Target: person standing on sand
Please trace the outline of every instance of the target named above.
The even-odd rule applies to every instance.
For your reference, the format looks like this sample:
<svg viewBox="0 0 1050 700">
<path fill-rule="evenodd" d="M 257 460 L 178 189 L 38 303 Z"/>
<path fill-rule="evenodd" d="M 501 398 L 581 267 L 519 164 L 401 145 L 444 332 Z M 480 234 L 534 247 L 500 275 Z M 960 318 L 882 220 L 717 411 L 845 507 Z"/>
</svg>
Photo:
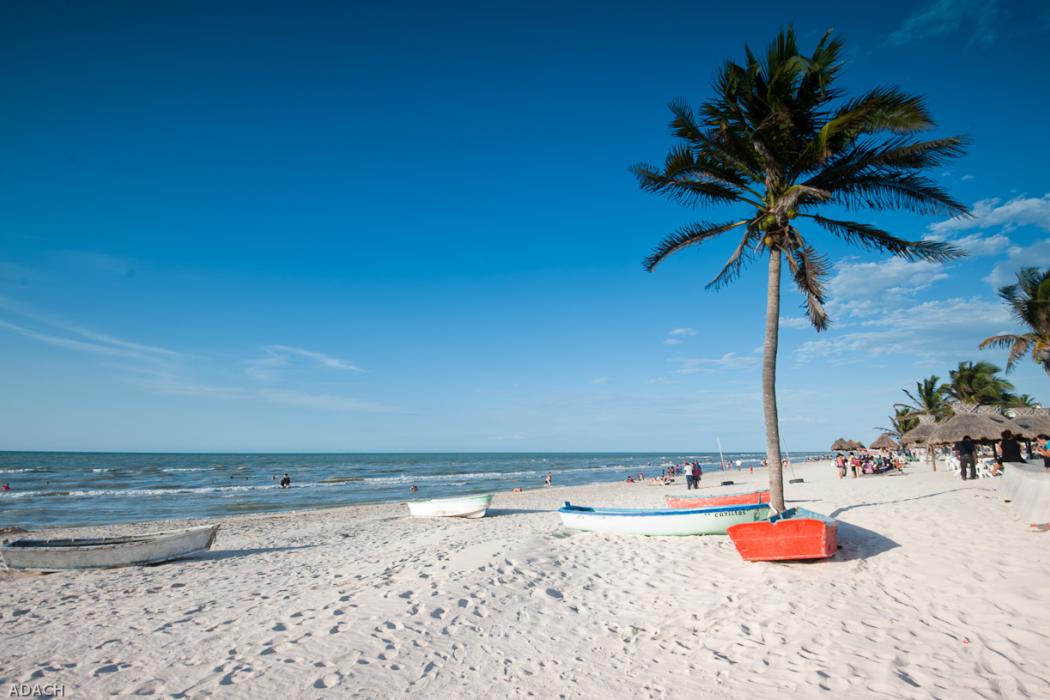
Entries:
<svg viewBox="0 0 1050 700">
<path fill-rule="evenodd" d="M 551 487 L 552 485 L 552 472 L 548 471 L 548 472 L 545 478 L 545 487 Z"/>
<path fill-rule="evenodd" d="M 960 465 L 960 472 L 962 480 L 973 479 L 977 479 L 975 462 L 976 446 L 969 435 L 964 435 L 962 440 L 954 445 L 954 450 L 959 459 Z M 969 477 L 967 475 L 968 471 Z"/>
<path fill-rule="evenodd" d="M 692 490 L 694 487 L 695 479 L 691 470 L 687 471 L 685 475 L 686 479 L 687 490 Z"/>
<path fill-rule="evenodd" d="M 692 469 L 691 473 L 693 478 L 694 488 L 699 490 L 701 486 L 702 468 L 699 462 L 693 462 Z"/>
</svg>

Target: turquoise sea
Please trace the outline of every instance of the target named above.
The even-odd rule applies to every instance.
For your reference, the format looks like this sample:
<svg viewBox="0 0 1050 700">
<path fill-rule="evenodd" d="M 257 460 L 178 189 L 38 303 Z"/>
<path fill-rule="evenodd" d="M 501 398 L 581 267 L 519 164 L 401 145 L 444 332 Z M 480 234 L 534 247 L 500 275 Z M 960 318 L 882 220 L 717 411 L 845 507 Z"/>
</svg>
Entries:
<svg viewBox="0 0 1050 700">
<path fill-rule="evenodd" d="M 0 452 L 0 484 L 8 484 L 11 490 L 0 492 L 0 527 L 16 526 L 28 529 L 162 519 L 212 517 L 246 513 L 275 512 L 454 495 L 541 487 L 546 473 L 551 471 L 554 485 L 573 485 L 624 480 L 629 474 L 651 476 L 664 464 L 700 460 L 707 473 L 718 470 L 718 453 L 641 453 L 627 454 L 579 453 L 347 454 L 170 454 Z M 740 460 L 743 469 L 760 466 L 762 452 L 725 452 L 726 460 Z M 282 489 L 278 483 L 286 472 L 292 480 L 292 488 Z M 793 462 L 819 453 L 792 453 Z M 409 492 L 414 483 L 419 492 Z"/>
</svg>

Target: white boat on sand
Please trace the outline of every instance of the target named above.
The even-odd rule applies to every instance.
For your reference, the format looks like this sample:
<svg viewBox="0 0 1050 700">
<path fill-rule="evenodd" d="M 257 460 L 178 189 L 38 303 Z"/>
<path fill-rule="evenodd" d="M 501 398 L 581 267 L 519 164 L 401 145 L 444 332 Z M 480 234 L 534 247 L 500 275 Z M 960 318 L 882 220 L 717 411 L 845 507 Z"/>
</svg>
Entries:
<svg viewBox="0 0 1050 700">
<path fill-rule="evenodd" d="M 726 534 L 727 527 L 740 523 L 764 520 L 769 514 L 769 504 L 734 505 L 696 509 L 640 509 L 594 508 L 572 505 L 568 501 L 558 512 L 566 528 L 609 534 L 664 536 Z"/>
<path fill-rule="evenodd" d="M 410 514 L 414 517 L 451 517 L 480 518 L 484 517 L 491 502 L 492 495 L 487 494 L 483 495 L 477 495 L 408 502 Z"/>
<path fill-rule="evenodd" d="M 95 538 L 63 538 L 37 539 L 25 538 L 3 543 L 0 547 L 0 555 L 8 569 L 21 570 L 52 571 L 118 567 L 160 563 L 181 558 L 210 549 L 220 525 L 212 525 L 127 536 Z"/>
</svg>

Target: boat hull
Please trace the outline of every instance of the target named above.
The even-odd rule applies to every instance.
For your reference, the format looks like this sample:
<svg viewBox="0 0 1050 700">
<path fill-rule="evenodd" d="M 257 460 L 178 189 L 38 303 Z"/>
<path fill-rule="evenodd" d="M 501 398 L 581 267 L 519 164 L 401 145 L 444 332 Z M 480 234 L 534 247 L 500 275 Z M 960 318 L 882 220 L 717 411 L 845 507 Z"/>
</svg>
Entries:
<svg viewBox="0 0 1050 700">
<path fill-rule="evenodd" d="M 456 517 L 476 519 L 484 517 L 491 502 L 493 495 L 482 495 L 412 502 L 408 503 L 410 514 L 414 517 Z"/>
<path fill-rule="evenodd" d="M 182 558 L 210 549 L 214 541 L 219 525 L 214 525 L 125 537 L 49 539 L 45 540 L 21 539 L 0 546 L 0 553 L 7 568 L 17 570 L 52 571 L 109 568 L 138 565 L 155 564 Z"/>
<path fill-rule="evenodd" d="M 563 524 L 566 528 L 608 534 L 655 536 L 673 536 L 726 534 L 728 527 L 736 524 L 758 521 L 767 517 L 769 509 L 767 504 L 753 504 L 700 509 L 653 510 L 647 509 L 599 509 L 576 506 L 567 503 L 558 511 Z"/>
<path fill-rule="evenodd" d="M 734 505 L 739 505 L 769 503 L 770 497 L 770 490 L 701 497 L 695 497 L 665 496 L 667 507 L 677 509 L 681 508 L 696 509 Z"/>
<path fill-rule="evenodd" d="M 792 509 L 765 521 L 734 525 L 728 529 L 728 533 L 742 558 L 747 561 L 780 561 L 822 559 L 833 556 L 837 549 L 837 523 L 829 517 L 803 509 Z"/>
</svg>

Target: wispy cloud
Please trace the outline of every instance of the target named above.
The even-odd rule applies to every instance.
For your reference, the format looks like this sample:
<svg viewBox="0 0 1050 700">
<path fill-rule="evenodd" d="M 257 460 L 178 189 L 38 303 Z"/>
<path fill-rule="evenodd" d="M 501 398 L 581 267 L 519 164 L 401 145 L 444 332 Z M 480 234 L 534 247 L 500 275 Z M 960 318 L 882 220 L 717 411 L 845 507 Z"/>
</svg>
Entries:
<svg viewBox="0 0 1050 700">
<path fill-rule="evenodd" d="M 791 329 L 804 329 L 812 326 L 812 323 L 806 317 L 791 317 L 780 317 L 780 327 Z"/>
<path fill-rule="evenodd" d="M 170 360 L 182 357 L 181 353 L 168 349 L 136 342 L 91 330 L 38 311 L 20 302 L 4 297 L 0 297 L 0 309 L 1 309 L 48 329 L 44 330 L 6 321 L 0 321 L 0 328 L 7 330 L 44 343 L 72 350 L 102 354 L 116 355 L 154 361 L 163 359 Z"/>
<path fill-rule="evenodd" d="M 680 327 L 672 330 L 669 333 L 670 336 L 696 336 L 697 332 L 694 328 L 686 327 Z"/>
<path fill-rule="evenodd" d="M 758 358 L 753 356 L 741 356 L 729 351 L 718 358 L 706 358 L 684 357 L 674 359 L 680 366 L 674 373 L 684 375 L 725 370 L 740 369 L 755 366 L 758 362 Z"/>
<path fill-rule="evenodd" d="M 281 369 L 289 366 L 294 358 L 304 359 L 315 365 L 324 368 L 362 373 L 366 371 L 347 360 L 338 358 L 319 352 L 286 345 L 270 345 L 263 348 L 264 353 L 263 357 L 250 360 L 245 363 L 245 372 L 253 378 L 265 381 L 271 381 L 277 378 Z"/>
<path fill-rule="evenodd" d="M 608 377 L 596 377 L 591 380 L 591 384 L 599 385 L 603 385 L 608 384 L 609 380 Z"/>
<path fill-rule="evenodd" d="M 678 345 L 682 344 L 682 340 L 678 338 L 667 338 L 663 340 L 663 344 L 671 346 Z"/>
<path fill-rule="evenodd" d="M 999 12 L 998 0 L 933 0 L 923 4 L 903 21 L 900 27 L 888 36 L 886 44 L 891 47 L 895 47 L 927 40 L 961 31 L 969 33 L 969 43 L 989 44 L 996 38 L 996 22 Z"/>
</svg>

